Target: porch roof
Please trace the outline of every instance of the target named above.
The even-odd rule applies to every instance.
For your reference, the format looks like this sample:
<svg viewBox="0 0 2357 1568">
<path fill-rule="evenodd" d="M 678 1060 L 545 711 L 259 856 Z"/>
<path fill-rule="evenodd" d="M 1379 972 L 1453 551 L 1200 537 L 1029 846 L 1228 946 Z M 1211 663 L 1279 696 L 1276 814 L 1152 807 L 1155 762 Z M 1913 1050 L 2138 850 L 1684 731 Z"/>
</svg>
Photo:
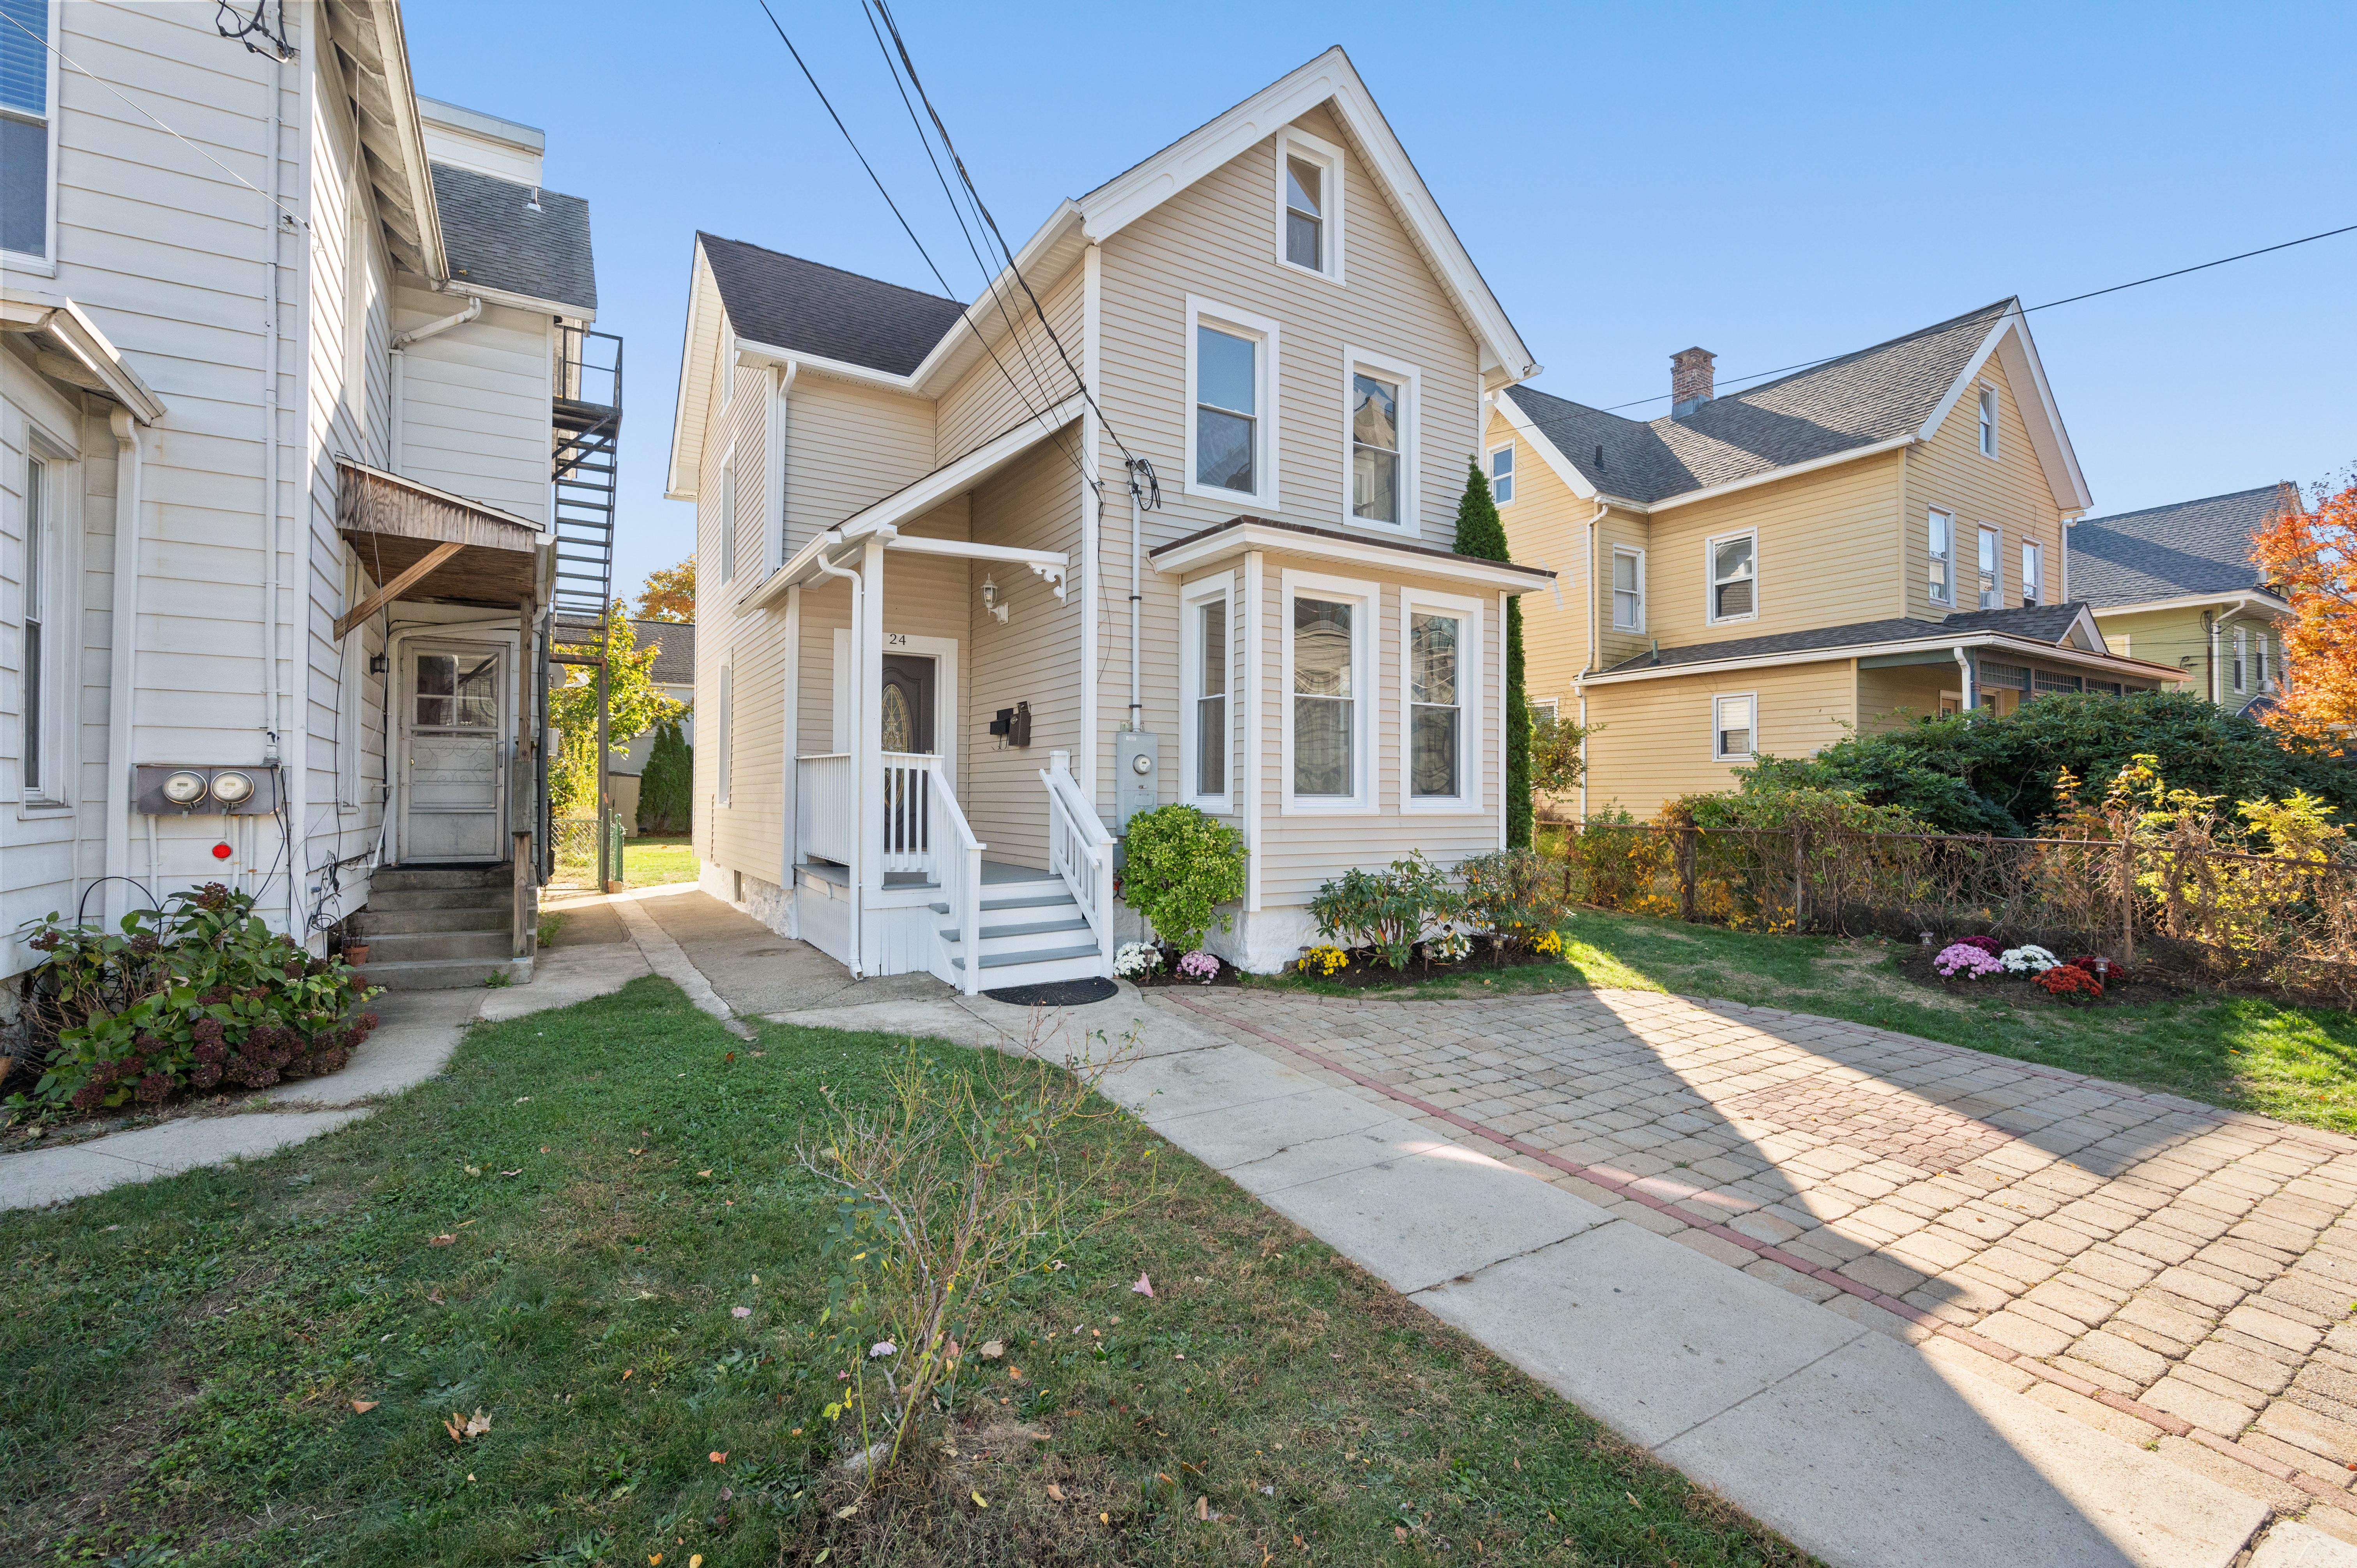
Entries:
<svg viewBox="0 0 2357 1568">
<path fill-rule="evenodd" d="M 542 580 L 542 552 L 554 537 L 524 519 L 339 455 L 338 529 L 380 586 L 365 602 L 338 619 L 337 637 L 385 603 L 400 598 L 455 600 L 509 607 L 539 601 Z"/>
<path fill-rule="evenodd" d="M 1154 548 L 1147 553 L 1157 571 L 1182 571 L 1253 550 L 1276 551 L 1464 580 L 1518 595 L 1548 586 L 1557 575 L 1550 569 L 1471 556 L 1434 547 L 1246 515 L 1242 515 Z"/>
</svg>

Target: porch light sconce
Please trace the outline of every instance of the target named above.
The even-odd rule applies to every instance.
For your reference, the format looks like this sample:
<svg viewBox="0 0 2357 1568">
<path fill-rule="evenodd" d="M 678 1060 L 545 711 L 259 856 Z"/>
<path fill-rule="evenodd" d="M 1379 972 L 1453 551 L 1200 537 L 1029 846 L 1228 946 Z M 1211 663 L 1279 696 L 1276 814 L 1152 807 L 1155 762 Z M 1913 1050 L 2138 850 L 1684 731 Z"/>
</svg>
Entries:
<svg viewBox="0 0 2357 1568">
<path fill-rule="evenodd" d="M 994 616 L 1002 625 L 1008 621 L 1010 607 L 1002 599 L 1000 591 L 992 576 L 986 575 L 980 592 L 983 606 L 986 612 Z"/>
<path fill-rule="evenodd" d="M 370 657 L 369 669 L 370 673 L 382 675 L 389 671 L 389 657 L 382 652 Z"/>
</svg>

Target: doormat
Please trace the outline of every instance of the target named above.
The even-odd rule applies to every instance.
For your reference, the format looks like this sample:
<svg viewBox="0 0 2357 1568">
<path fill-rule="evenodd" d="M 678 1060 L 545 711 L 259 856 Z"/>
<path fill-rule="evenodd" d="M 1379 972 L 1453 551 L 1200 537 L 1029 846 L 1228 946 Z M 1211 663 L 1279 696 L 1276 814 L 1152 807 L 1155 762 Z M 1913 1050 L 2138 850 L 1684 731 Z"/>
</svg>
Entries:
<svg viewBox="0 0 2357 1568">
<path fill-rule="evenodd" d="M 1110 978 L 1095 977 L 1064 982 L 1007 987 L 982 993 L 992 1000 L 1017 1006 L 1078 1006 L 1104 1000 L 1118 994 L 1118 984 Z"/>
</svg>

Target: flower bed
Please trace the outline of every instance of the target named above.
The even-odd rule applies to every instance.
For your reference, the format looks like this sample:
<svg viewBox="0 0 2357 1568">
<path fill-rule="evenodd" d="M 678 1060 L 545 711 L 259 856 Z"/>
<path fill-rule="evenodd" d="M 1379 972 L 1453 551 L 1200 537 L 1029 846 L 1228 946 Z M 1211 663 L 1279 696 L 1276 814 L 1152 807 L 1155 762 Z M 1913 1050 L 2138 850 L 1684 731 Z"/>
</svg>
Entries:
<svg viewBox="0 0 2357 1568">
<path fill-rule="evenodd" d="M 1907 980 L 1958 996 L 1999 996 L 2015 1007 L 2116 1006 L 2157 1002 L 2180 994 L 2183 988 L 2150 972 L 2132 972 L 2115 960 L 2087 953 L 2066 960 L 2034 944 L 2005 949 L 1993 939 L 1976 936 L 1942 946 L 1924 945 L 1901 954 L 1897 967 Z"/>
<path fill-rule="evenodd" d="M 1508 970 L 1563 963 L 1561 938 L 1549 932 L 1531 947 L 1501 948 L 1486 942 L 1475 946 L 1466 957 L 1452 959 L 1435 951 L 1436 942 L 1418 943 L 1414 957 L 1398 969 L 1391 967 L 1383 952 L 1373 948 L 1344 949 L 1329 946 L 1310 948 L 1285 972 L 1286 976 L 1326 982 L 1352 988 L 1399 986 L 1458 977 L 1475 979 Z"/>
</svg>

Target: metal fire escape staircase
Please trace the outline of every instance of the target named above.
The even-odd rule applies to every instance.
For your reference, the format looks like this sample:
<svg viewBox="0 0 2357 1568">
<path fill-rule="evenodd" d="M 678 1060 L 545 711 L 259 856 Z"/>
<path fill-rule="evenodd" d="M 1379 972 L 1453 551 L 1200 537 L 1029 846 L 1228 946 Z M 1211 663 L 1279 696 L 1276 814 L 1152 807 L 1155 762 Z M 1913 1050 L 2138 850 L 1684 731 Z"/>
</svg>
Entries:
<svg viewBox="0 0 2357 1568">
<path fill-rule="evenodd" d="M 598 888 L 621 874 L 615 862 L 610 793 L 604 776 L 608 740 L 604 654 L 613 593 L 612 574 L 618 498 L 619 442 L 621 424 L 623 343 L 618 335 L 559 326 L 552 403 L 552 512 L 555 537 L 548 637 L 544 641 L 544 658 L 554 663 L 594 665 L 599 688 Z M 541 749 L 542 876 L 553 874 L 554 840 L 545 746 Z M 545 667 L 539 684 L 544 694 L 551 688 Z"/>
</svg>

